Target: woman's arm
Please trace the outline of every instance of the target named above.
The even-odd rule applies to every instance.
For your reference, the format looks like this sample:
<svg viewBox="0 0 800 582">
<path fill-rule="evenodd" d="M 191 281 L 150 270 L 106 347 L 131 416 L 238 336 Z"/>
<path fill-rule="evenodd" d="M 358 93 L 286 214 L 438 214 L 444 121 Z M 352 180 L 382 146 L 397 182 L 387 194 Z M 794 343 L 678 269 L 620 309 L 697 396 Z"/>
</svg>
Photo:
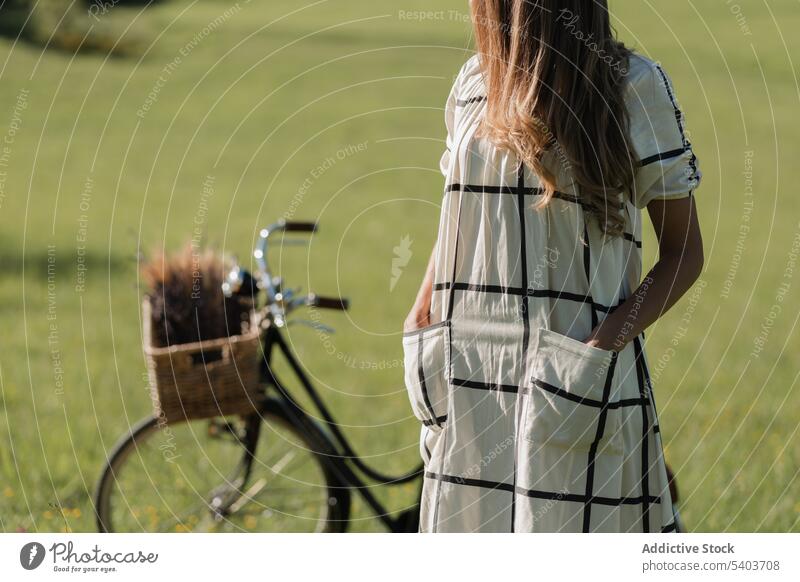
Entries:
<svg viewBox="0 0 800 582">
<path fill-rule="evenodd" d="M 414 304 L 404 324 L 404 331 L 408 332 L 430 325 L 430 314 L 431 302 L 434 278 L 435 254 L 435 248 L 431 255 L 425 275 Z"/>
<path fill-rule="evenodd" d="M 655 200 L 646 205 L 659 242 L 659 260 L 631 297 L 622 304 L 591 332 L 585 343 L 602 349 L 619 351 L 630 341 L 637 336 L 671 308 L 690 288 L 700 275 L 704 263 L 702 239 L 693 196 L 675 200 Z"/>
</svg>

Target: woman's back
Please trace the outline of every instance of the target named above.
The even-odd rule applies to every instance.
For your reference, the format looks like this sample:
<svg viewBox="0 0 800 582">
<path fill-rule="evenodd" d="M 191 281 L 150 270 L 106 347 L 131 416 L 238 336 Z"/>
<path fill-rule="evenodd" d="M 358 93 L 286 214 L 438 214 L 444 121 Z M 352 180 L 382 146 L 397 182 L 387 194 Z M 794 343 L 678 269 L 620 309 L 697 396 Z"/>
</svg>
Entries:
<svg viewBox="0 0 800 582">
<path fill-rule="evenodd" d="M 561 15 L 536 3 L 514 2 L 509 14 L 499 14 L 498 2 L 472 2 L 480 54 L 468 60 L 458 75 L 446 104 L 447 147 L 440 164 L 446 179 L 437 242 L 420 301 L 422 311 L 404 335 L 405 377 L 412 408 L 422 424 L 420 451 L 426 466 L 421 513 L 422 531 L 626 531 L 651 532 L 676 530 L 642 332 L 679 295 L 666 288 L 680 278 L 683 287 L 693 274 L 675 262 L 679 237 L 660 229 L 663 263 L 641 282 L 641 208 L 665 217 L 666 204 L 679 204 L 671 219 L 693 216 L 691 196 L 701 179 L 672 87 L 661 67 L 623 47 L 609 36 L 597 45 L 624 59 L 623 72 L 592 68 L 612 66 L 584 46 L 584 41 L 554 28 Z M 570 73 L 557 70 L 572 63 L 562 53 L 523 34 L 539 31 L 578 59 Z M 591 3 L 579 3 L 591 12 L 593 28 L 610 36 L 608 18 Z M 616 335 L 602 343 L 586 340 L 610 329 Z M 502 28 L 489 26 L 486 16 L 511 19 Z M 580 94 L 583 86 L 595 89 L 591 95 Z"/>
<path fill-rule="evenodd" d="M 685 134 L 683 116 L 678 107 L 670 81 L 659 65 L 635 53 L 629 60 L 625 97 L 632 143 L 640 163 L 635 172 L 635 191 L 626 193 L 623 205 L 624 232 L 619 237 L 605 236 L 595 221 L 583 211 L 581 198 L 571 175 L 569 163 L 556 146 L 544 160 L 557 176 L 558 190 L 551 203 L 540 209 L 533 208 L 541 192 L 540 179 L 530 167 L 519 170 L 519 159 L 514 153 L 497 147 L 486 138 L 476 136 L 486 105 L 486 94 L 478 54 L 469 59 L 460 71 L 446 104 L 447 147 L 440 164 L 446 179 L 437 262 L 442 268 L 437 274 L 432 313 L 435 321 L 447 320 L 449 311 L 447 283 L 512 290 L 512 297 L 520 297 L 525 289 L 555 305 L 555 297 L 567 302 L 591 295 L 603 314 L 629 296 L 641 279 L 641 211 L 653 198 L 684 197 L 697 188 L 701 175 Z M 452 310 L 462 319 L 486 320 L 486 302 L 492 303 L 492 322 L 520 323 L 522 306 L 518 300 L 462 292 L 455 295 Z M 550 328 L 581 339 L 591 330 L 592 320 L 576 316 L 575 306 L 549 310 Z M 526 233 L 520 229 L 520 211 L 525 213 Z M 523 269 L 522 256 L 527 259 Z"/>
</svg>

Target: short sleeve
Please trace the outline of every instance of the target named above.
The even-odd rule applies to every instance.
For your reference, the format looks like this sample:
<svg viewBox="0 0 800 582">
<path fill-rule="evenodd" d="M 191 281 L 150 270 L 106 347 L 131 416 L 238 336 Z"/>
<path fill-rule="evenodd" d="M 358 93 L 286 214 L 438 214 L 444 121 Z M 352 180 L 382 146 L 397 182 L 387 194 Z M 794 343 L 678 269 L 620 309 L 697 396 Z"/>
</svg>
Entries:
<svg viewBox="0 0 800 582">
<path fill-rule="evenodd" d="M 638 72 L 632 66 L 631 74 L 635 76 L 630 82 L 627 97 L 632 145 L 638 158 L 631 200 L 637 208 L 644 208 L 654 199 L 676 199 L 690 196 L 699 185 L 702 176 L 691 144 L 687 136 L 684 115 L 679 106 L 671 80 L 659 64 L 643 60 Z"/>
<path fill-rule="evenodd" d="M 454 147 L 455 116 L 456 112 L 457 95 L 459 79 L 457 78 L 452 87 L 445 105 L 445 122 L 447 134 L 445 145 L 445 150 L 442 155 L 440 161 L 440 169 L 445 178 L 448 175 L 450 166 L 452 151 Z"/>
<path fill-rule="evenodd" d="M 459 97 L 466 78 L 480 71 L 479 59 L 478 55 L 474 55 L 464 63 L 456 76 L 445 105 L 445 123 L 447 132 L 445 150 L 440 160 L 440 170 L 445 177 L 448 176 L 455 144 L 456 120 L 456 112 Z"/>
</svg>

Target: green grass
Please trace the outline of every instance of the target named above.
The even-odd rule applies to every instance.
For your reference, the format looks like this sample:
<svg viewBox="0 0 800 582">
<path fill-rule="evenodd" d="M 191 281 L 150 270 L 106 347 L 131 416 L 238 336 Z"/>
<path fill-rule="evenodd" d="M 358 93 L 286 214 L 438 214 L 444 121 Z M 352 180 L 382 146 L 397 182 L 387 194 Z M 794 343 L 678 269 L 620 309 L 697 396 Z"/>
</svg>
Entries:
<svg viewBox="0 0 800 582">
<path fill-rule="evenodd" d="M 142 46 L 141 59 L 70 54 L 0 39 L 0 130 L 5 136 L 22 90 L 26 106 L 10 150 L 0 198 L 0 347 L 0 530 L 93 530 L 89 492 L 111 444 L 133 422 L 150 411 L 141 348 L 136 253 L 163 243 L 174 248 L 190 237 L 197 216 L 209 243 L 247 258 L 257 230 L 292 207 L 296 219 L 319 219 L 322 230 L 309 248 L 289 248 L 273 257 L 292 285 L 353 299 L 350 314 L 324 316 L 338 331 L 327 345 L 308 327 L 291 328 L 291 342 L 357 449 L 380 469 L 401 473 L 417 463 L 417 426 L 410 416 L 402 381 L 398 330 L 415 293 L 435 235 L 442 181 L 437 169 L 443 138 L 442 107 L 454 74 L 468 54 L 470 26 L 447 11 L 467 9 L 464 1 L 437 2 L 445 19 L 425 22 L 402 19 L 396 2 L 324 1 L 312 6 L 286 0 L 244 3 L 183 57 L 180 50 L 230 6 L 225 2 L 180 0 L 143 12 L 116 7 L 104 18 L 123 31 L 128 24 Z M 674 80 L 706 178 L 698 198 L 706 243 L 705 285 L 687 323 L 688 297 L 648 332 L 651 366 L 674 346 L 674 355 L 658 376 L 656 391 L 668 458 L 680 478 L 686 523 L 698 531 L 797 531 L 800 508 L 797 365 L 798 281 L 785 274 L 794 237 L 800 230 L 792 198 L 800 176 L 797 124 L 798 87 L 788 55 L 799 55 L 800 41 L 790 33 L 800 22 L 795 2 L 777 0 L 744 9 L 749 37 L 723 2 L 659 2 L 656 13 L 643 2 L 616 0 L 617 30 L 630 45 L 661 61 Z M 745 205 L 745 151 L 753 151 L 754 207 L 740 253 L 737 246 Z M 389 292 L 393 248 L 408 234 L 414 256 L 393 291 Z M 750 354 L 783 282 L 790 285 L 760 356 Z M 142 117 L 137 116 L 164 69 L 179 55 L 182 61 L 165 78 L 156 101 Z M 414 494 L 408 488 L 378 494 L 392 509 L 406 506 Z M 215 193 L 204 218 L 200 209 L 203 181 L 213 175 Z M 355 530 L 381 529 L 359 505 Z M 84 289 L 77 290 L 79 249 L 86 268 Z M 359 143 L 363 150 L 336 160 L 337 151 Z M 409 0 L 402 10 L 423 9 L 430 3 Z M 646 262 L 654 261 L 652 236 L 648 232 Z M 721 297 L 730 270 L 735 271 L 728 296 Z M 336 161 L 320 174 L 314 170 L 332 156 Z M 56 378 L 54 359 L 60 359 L 64 377 Z"/>
</svg>

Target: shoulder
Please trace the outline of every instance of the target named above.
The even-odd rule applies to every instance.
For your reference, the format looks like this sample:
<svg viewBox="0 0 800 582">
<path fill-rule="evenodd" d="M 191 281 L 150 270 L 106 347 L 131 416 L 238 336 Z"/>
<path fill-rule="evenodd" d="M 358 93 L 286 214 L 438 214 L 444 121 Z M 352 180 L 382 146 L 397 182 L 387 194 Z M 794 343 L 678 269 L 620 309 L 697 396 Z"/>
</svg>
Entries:
<svg viewBox="0 0 800 582">
<path fill-rule="evenodd" d="M 634 114 L 638 111 L 646 111 L 664 109 L 678 109 L 677 97 L 671 78 L 659 62 L 652 60 L 637 53 L 631 53 L 629 61 L 628 71 L 626 76 L 627 84 L 624 95 L 629 112 Z"/>
<path fill-rule="evenodd" d="M 480 58 L 479 54 L 474 54 L 461 66 L 455 78 L 453 86 L 454 93 L 457 95 L 467 82 L 472 78 L 481 76 Z"/>
<path fill-rule="evenodd" d="M 630 56 L 627 77 L 627 86 L 624 93 L 624 97 L 632 133 L 635 140 L 644 136 L 653 137 L 672 133 L 677 123 L 678 130 L 683 131 L 683 115 L 670 77 L 658 62 L 635 53 Z"/>
<path fill-rule="evenodd" d="M 669 76 L 659 63 L 634 52 L 629 59 L 625 97 L 629 120 L 629 129 L 632 145 L 640 161 L 636 179 L 636 206 L 642 209 L 653 198 L 667 198 L 691 192 L 697 188 L 701 176 L 686 127 L 686 120 Z"/>
<path fill-rule="evenodd" d="M 630 54 L 626 79 L 627 84 L 625 92 L 626 100 L 630 103 L 641 102 L 646 104 L 647 102 L 657 98 L 659 88 L 663 87 L 665 74 L 658 63 L 635 52 Z"/>
<path fill-rule="evenodd" d="M 473 55 L 463 64 L 459 74 L 460 77 L 467 78 L 471 76 L 477 75 L 481 74 L 480 57 L 477 53 Z"/>
</svg>

